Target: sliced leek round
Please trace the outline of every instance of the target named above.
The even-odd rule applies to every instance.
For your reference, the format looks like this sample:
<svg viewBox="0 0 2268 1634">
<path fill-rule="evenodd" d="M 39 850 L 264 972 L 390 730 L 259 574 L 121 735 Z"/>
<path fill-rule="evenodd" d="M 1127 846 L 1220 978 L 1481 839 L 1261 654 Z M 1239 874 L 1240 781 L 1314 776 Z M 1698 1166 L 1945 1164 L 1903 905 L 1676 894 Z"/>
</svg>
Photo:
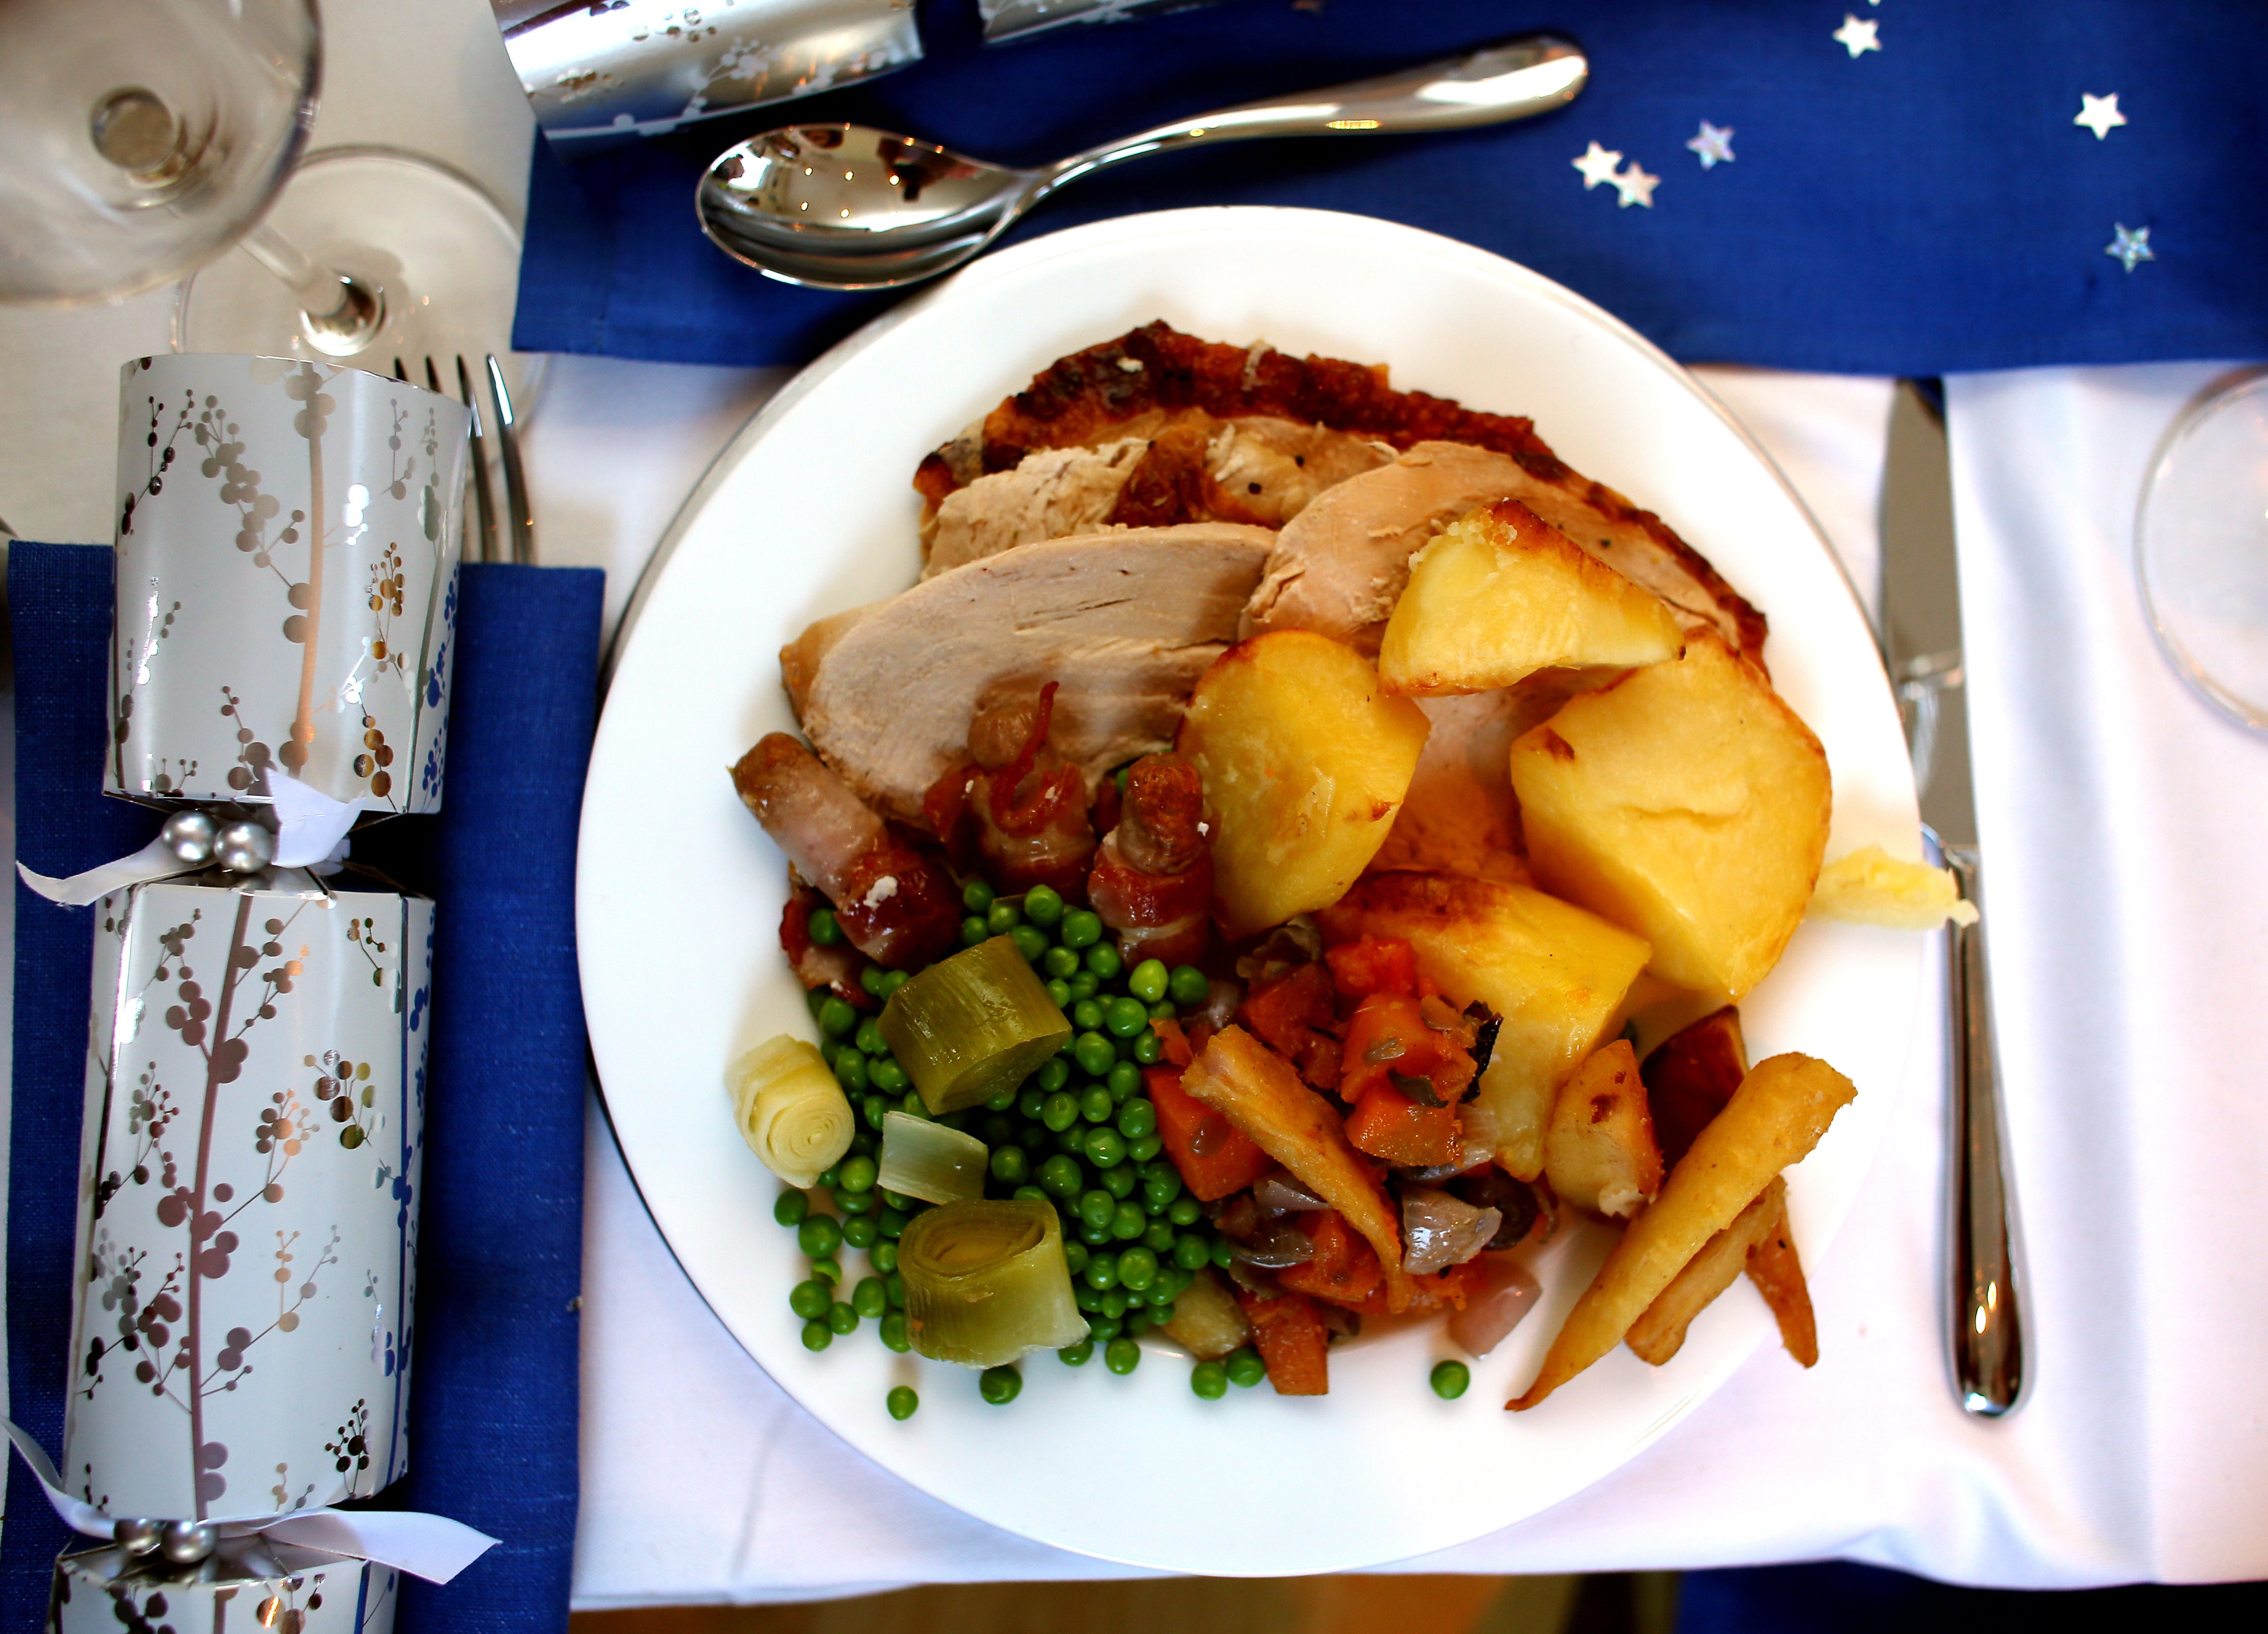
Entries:
<svg viewBox="0 0 2268 1634">
<path fill-rule="evenodd" d="M 932 1115 L 960 1110 L 1012 1089 L 1062 1049 L 1071 1034 L 1071 1026 L 1011 938 L 1002 935 L 940 961 L 905 983 L 886 1004 L 877 1026 Z"/>
<path fill-rule="evenodd" d="M 990 1152 L 984 1142 L 932 1121 L 892 1111 L 884 1116 L 877 1183 L 884 1189 L 938 1204 L 968 1201 L 982 1196 Z"/>
<path fill-rule="evenodd" d="M 726 1079 L 744 1138 L 765 1166 L 792 1186 L 807 1188 L 848 1152 L 854 1134 L 854 1115 L 839 1082 L 814 1045 L 784 1034 L 740 1056 L 728 1066 Z"/>
<path fill-rule="evenodd" d="M 1005 1365 L 1040 1349 L 1061 1349 L 1089 1337 L 1089 1328 L 1075 1300 L 1054 1205 L 1038 1201 L 978 1201 L 948 1203 L 915 1215 L 900 1240 L 898 1270 L 902 1279 L 909 1334 L 915 1351 L 928 1358 L 980 1369 Z"/>
</svg>

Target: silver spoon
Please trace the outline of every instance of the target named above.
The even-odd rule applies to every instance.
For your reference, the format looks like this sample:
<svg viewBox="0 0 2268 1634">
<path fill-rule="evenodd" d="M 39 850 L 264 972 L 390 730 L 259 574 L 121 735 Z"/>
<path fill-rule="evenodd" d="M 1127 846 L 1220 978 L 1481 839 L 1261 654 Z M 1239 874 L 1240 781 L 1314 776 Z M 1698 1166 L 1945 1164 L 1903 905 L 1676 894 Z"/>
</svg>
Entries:
<svg viewBox="0 0 2268 1634">
<path fill-rule="evenodd" d="M 1376 79 L 1261 100 L 1165 124 L 1036 169 L 1020 170 L 969 158 L 930 143 L 855 124 L 788 127 L 755 136 L 720 153 L 696 188 L 696 213 L 703 230 L 725 254 L 785 283 L 844 291 L 890 288 L 933 277 L 979 254 L 1027 210 L 1066 183 L 1123 160 L 1168 149 L 1264 136 L 1387 135 L 1462 129 L 1522 118 L 1563 107 L 1579 93 L 1587 78 L 1587 61 L 1572 40 L 1540 33 Z"/>
</svg>

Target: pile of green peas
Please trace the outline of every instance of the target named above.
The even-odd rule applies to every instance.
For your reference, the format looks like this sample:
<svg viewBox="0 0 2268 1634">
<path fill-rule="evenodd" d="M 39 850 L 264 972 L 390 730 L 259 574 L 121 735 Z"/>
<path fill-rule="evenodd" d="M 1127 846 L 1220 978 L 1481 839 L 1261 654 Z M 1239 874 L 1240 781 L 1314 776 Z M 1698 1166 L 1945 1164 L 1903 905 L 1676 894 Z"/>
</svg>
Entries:
<svg viewBox="0 0 2268 1634">
<path fill-rule="evenodd" d="M 1057 1353 L 1067 1365 L 1084 1365 L 1100 1347 L 1108 1371 L 1130 1374 L 1141 1361 L 1140 1335 L 1174 1319 L 1174 1301 L 1204 1266 L 1227 1264 L 1228 1240 L 1214 1231 L 1165 1152 L 1141 1071 L 1162 1059 L 1162 1046 L 1150 1023 L 1203 1005 L 1210 989 L 1202 971 L 1148 960 L 1129 967 L 1099 917 L 1043 886 L 1004 897 L 981 879 L 963 887 L 962 946 L 1009 936 L 1074 1027 L 1062 1050 L 1012 1092 L 935 1121 L 978 1137 L 990 1150 L 986 1196 L 1049 1202 L 1057 1207 L 1076 1300 L 1088 1320 L 1090 1336 Z M 835 1215 L 814 1211 L 812 1193 L 783 1191 L 774 1217 L 796 1231 L 811 1274 L 789 1297 L 806 1348 L 817 1352 L 871 1319 L 889 1350 L 909 1350 L 896 1244 L 910 1218 L 928 1204 L 878 1188 L 876 1163 L 886 1115 L 931 1115 L 871 1016 L 822 987 L 808 996 L 822 1039 L 820 1050 L 860 1116 L 849 1153 L 818 1179 L 815 1195 Z M 1195 1367 L 1191 1388 L 1204 1399 L 1219 1399 L 1228 1383 L 1249 1386 L 1266 1375 L 1258 1354 L 1248 1350 Z M 1005 1405 L 1021 1388 L 1017 1368 L 984 1369 L 978 1387 L 985 1402 Z M 909 977 L 870 965 L 860 976 L 866 993 L 881 1004 Z M 843 931 L 828 909 L 812 913 L 807 931 L 816 946 L 837 945 Z M 873 1269 L 844 1297 L 841 1248 L 864 1251 Z M 894 1417 L 909 1417 L 918 1403 L 912 1390 L 899 1386 L 887 1403 Z"/>
</svg>

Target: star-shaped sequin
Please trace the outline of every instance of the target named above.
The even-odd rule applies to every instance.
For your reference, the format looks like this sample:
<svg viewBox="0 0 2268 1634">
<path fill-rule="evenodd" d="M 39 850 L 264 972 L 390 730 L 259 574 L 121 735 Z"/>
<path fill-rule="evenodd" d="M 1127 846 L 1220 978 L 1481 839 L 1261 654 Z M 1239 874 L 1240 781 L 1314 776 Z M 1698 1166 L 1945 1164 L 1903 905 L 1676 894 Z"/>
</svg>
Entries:
<svg viewBox="0 0 2268 1634">
<path fill-rule="evenodd" d="M 1625 170 L 1610 178 L 1619 195 L 1617 207 L 1627 207 L 1634 203 L 1651 209 L 1653 191 L 1660 177 L 1646 173 L 1634 160 Z"/>
<path fill-rule="evenodd" d="M 1863 20 L 1846 13 L 1843 25 L 1830 36 L 1845 47 L 1851 58 L 1854 60 L 1866 52 L 1881 50 L 1877 36 L 1879 24 L 1872 19 Z"/>
<path fill-rule="evenodd" d="M 1621 152 L 1604 149 L 1594 139 L 1582 156 L 1572 161 L 1572 166 L 1583 175 L 1586 191 L 1602 184 L 1615 181 L 1615 173 L 1624 158 Z"/>
<path fill-rule="evenodd" d="M 1734 162 L 1735 158 L 1731 146 L 1731 139 L 1736 132 L 1731 128 L 1718 128 L 1704 119 L 1696 136 L 1688 140 L 1684 145 L 1697 155 L 1704 170 L 1712 169 L 1719 162 Z"/>
<path fill-rule="evenodd" d="M 2073 123 L 2092 129 L 2098 140 L 2105 139 L 2110 129 L 2126 124 L 2128 121 L 2119 109 L 2117 93 L 2100 97 L 2082 92 L 2082 109 Z"/>
<path fill-rule="evenodd" d="M 2151 229 L 2147 225 L 2130 230 L 2122 223 L 2115 224 L 2115 239 L 2104 248 L 2106 254 L 2119 261 L 2126 272 L 2131 274 L 2139 262 L 2156 259 L 2148 241 Z"/>
</svg>

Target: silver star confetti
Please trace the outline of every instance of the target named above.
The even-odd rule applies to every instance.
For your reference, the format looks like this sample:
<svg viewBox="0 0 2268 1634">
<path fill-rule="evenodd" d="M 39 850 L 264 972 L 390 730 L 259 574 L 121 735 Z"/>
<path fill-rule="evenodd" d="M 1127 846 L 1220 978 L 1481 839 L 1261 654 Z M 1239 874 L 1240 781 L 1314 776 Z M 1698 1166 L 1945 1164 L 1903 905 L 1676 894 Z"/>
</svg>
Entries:
<svg viewBox="0 0 2268 1634">
<path fill-rule="evenodd" d="M 1572 166 L 1583 175 L 1586 190 L 1594 189 L 1599 184 L 1615 181 L 1615 171 L 1624 158 L 1621 152 L 1604 149 L 1594 139 L 1582 156 L 1572 161 Z"/>
<path fill-rule="evenodd" d="M 2119 109 L 2117 93 L 2100 97 L 2082 92 L 2082 110 L 2074 119 L 2073 123 L 2092 129 L 2099 141 L 2106 138 L 2110 129 L 2126 124 L 2128 121 Z"/>
<path fill-rule="evenodd" d="M 1683 144 L 1697 155 L 1704 170 L 1712 169 L 1718 162 L 1734 163 L 1735 158 L 1731 146 L 1731 139 L 1736 132 L 1731 128 L 1718 128 L 1704 119 L 1696 136 Z"/>
<path fill-rule="evenodd" d="M 1872 19 L 1863 20 L 1846 13 L 1843 25 L 1830 36 L 1845 47 L 1851 58 L 1855 60 L 1864 53 L 1881 49 L 1876 35 L 1880 25 Z"/>
<path fill-rule="evenodd" d="M 2151 229 L 2147 225 L 2130 230 L 2122 222 L 2115 224 L 2115 241 L 2105 247 L 2104 253 L 2119 261 L 2126 272 L 2131 274 L 2139 262 L 2156 259 L 2148 241 Z"/>
<path fill-rule="evenodd" d="M 1653 193 L 1660 180 L 1659 176 L 1647 173 L 1633 161 L 1625 171 L 1610 178 L 1619 195 L 1618 207 L 1627 207 L 1634 203 L 1651 209 L 1653 202 Z"/>
</svg>

